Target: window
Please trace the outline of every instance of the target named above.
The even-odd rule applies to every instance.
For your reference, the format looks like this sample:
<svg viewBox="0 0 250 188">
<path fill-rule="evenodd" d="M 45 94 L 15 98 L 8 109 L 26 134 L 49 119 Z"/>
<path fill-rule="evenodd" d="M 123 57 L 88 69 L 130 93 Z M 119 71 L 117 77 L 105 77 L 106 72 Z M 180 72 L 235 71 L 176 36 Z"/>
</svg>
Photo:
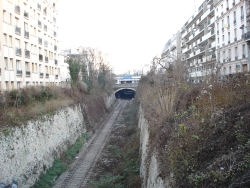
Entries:
<svg viewBox="0 0 250 188">
<path fill-rule="evenodd" d="M 241 20 L 244 20 L 244 10 L 242 5 L 241 8 Z"/>
<path fill-rule="evenodd" d="M 20 89 L 21 87 L 21 82 L 17 82 L 17 89 Z"/>
<path fill-rule="evenodd" d="M 3 45 L 8 45 L 8 43 L 7 34 L 4 34 L 4 38 Z"/>
<path fill-rule="evenodd" d="M 223 40 L 223 43 L 225 38 L 223 34 L 222 36 L 222 42 Z"/>
<path fill-rule="evenodd" d="M 25 62 L 25 68 L 26 72 L 30 70 L 29 65 L 29 63 L 27 62 Z"/>
<path fill-rule="evenodd" d="M 9 69 L 12 70 L 14 69 L 13 58 L 10 58 L 9 65 Z"/>
<path fill-rule="evenodd" d="M 228 56 L 230 62 L 231 60 L 231 49 L 228 50 Z"/>
<path fill-rule="evenodd" d="M 20 60 L 16 60 L 16 70 L 18 71 L 22 70 L 21 65 L 21 61 Z"/>
<path fill-rule="evenodd" d="M 4 57 L 5 69 L 8 70 L 8 58 L 6 57 Z"/>
<path fill-rule="evenodd" d="M 238 49 L 239 48 L 235 47 L 235 60 L 239 59 L 238 58 Z"/>
<path fill-rule="evenodd" d="M 12 24 L 12 14 L 8 13 L 7 11 L 3 10 L 3 22 L 7 23 L 8 24 Z"/>
<path fill-rule="evenodd" d="M 242 46 L 242 57 L 245 58 L 246 54 L 245 56 L 246 52 L 245 54 L 246 47 L 244 43 Z"/>
<path fill-rule="evenodd" d="M 237 29 L 234 29 L 235 41 L 237 40 Z"/>
<path fill-rule="evenodd" d="M 230 18 L 231 17 L 227 16 L 227 20 L 228 28 L 230 28 Z"/>
<path fill-rule="evenodd" d="M 9 36 L 9 47 L 13 47 L 13 40 L 12 36 Z"/>
<path fill-rule="evenodd" d="M 228 32 L 228 43 L 230 43 L 230 32 Z"/>
<path fill-rule="evenodd" d="M 234 11 L 234 24 L 236 24 L 236 11 Z"/>
</svg>

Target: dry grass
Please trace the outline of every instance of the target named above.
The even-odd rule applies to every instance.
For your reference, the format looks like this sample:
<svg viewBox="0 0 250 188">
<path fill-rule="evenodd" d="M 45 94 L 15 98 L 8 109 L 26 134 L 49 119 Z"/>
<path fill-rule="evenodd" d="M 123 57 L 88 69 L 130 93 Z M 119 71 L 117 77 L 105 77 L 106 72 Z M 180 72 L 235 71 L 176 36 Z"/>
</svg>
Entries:
<svg viewBox="0 0 250 188">
<path fill-rule="evenodd" d="M 168 80 L 158 75 L 149 75 L 142 79 L 137 94 L 139 94 L 140 101 L 150 125 L 150 146 L 149 151 L 153 151 L 156 148 L 159 153 L 159 159 L 161 163 L 162 176 L 168 176 L 170 172 L 175 173 L 173 187 L 228 187 L 230 183 L 248 168 L 250 168 L 250 162 L 245 160 L 247 156 L 247 150 L 246 145 L 249 139 L 249 134 L 250 130 L 248 125 L 250 118 L 250 110 L 249 106 L 250 102 L 250 76 L 239 75 L 220 81 L 213 79 L 206 83 L 193 85 L 180 80 Z M 234 166 L 221 172 L 217 171 L 218 167 L 230 162 L 226 160 L 227 156 L 231 151 L 235 156 Z M 244 163 L 244 167 L 238 167 L 243 165 Z"/>
</svg>

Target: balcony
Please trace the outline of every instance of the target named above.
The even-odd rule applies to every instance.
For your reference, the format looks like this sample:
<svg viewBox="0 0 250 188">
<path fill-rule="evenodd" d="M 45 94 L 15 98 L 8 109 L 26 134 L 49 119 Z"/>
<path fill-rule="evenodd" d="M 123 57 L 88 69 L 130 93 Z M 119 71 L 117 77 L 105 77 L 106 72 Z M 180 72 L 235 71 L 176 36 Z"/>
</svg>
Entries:
<svg viewBox="0 0 250 188">
<path fill-rule="evenodd" d="M 43 78 L 44 77 L 44 73 L 40 73 L 40 78 Z"/>
<path fill-rule="evenodd" d="M 43 61 L 43 55 L 41 54 L 39 54 L 39 61 Z"/>
<path fill-rule="evenodd" d="M 45 62 L 48 63 L 48 58 L 49 57 L 45 56 Z"/>
<path fill-rule="evenodd" d="M 26 11 L 24 11 L 24 16 L 25 18 L 29 18 L 29 13 Z"/>
<path fill-rule="evenodd" d="M 25 50 L 25 56 L 26 58 L 30 58 L 30 51 L 29 50 Z"/>
<path fill-rule="evenodd" d="M 16 73 L 17 76 L 21 76 L 22 74 L 22 70 L 17 70 Z"/>
<path fill-rule="evenodd" d="M 30 77 L 31 73 L 30 71 L 26 71 L 26 77 Z"/>
<path fill-rule="evenodd" d="M 16 48 L 16 56 L 21 56 L 22 55 L 21 48 Z"/>
<path fill-rule="evenodd" d="M 49 74 L 47 72 L 46 74 L 46 78 L 49 78 Z"/>
<path fill-rule="evenodd" d="M 58 60 L 55 60 L 55 65 L 59 64 L 58 63 Z"/>
<path fill-rule="evenodd" d="M 20 35 L 21 35 L 21 28 L 17 26 L 15 28 L 15 34 Z"/>
<path fill-rule="evenodd" d="M 244 33 L 242 36 L 242 38 L 248 42 L 250 42 L 250 32 L 246 32 L 248 33 Z"/>
<path fill-rule="evenodd" d="M 24 37 L 27 39 L 29 39 L 29 32 L 25 31 L 24 32 Z"/>
<path fill-rule="evenodd" d="M 20 16 L 20 7 L 21 6 L 17 5 L 15 7 L 15 13 L 19 14 Z"/>
</svg>

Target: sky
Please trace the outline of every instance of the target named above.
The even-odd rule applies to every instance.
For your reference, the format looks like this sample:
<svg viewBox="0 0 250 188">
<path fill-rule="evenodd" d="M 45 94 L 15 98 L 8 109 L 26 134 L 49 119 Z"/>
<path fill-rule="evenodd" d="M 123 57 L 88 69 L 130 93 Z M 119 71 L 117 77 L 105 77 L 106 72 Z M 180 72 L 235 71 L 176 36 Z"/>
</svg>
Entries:
<svg viewBox="0 0 250 188">
<path fill-rule="evenodd" d="M 101 51 L 107 56 L 114 73 L 119 74 L 125 73 L 129 71 L 140 70 L 147 70 L 148 66 L 155 55 L 160 55 L 166 42 L 176 33 L 193 14 L 203 0 L 60 0 L 58 3 L 58 36 L 60 48 L 63 49 L 75 48 L 79 46 L 96 48 Z"/>
</svg>

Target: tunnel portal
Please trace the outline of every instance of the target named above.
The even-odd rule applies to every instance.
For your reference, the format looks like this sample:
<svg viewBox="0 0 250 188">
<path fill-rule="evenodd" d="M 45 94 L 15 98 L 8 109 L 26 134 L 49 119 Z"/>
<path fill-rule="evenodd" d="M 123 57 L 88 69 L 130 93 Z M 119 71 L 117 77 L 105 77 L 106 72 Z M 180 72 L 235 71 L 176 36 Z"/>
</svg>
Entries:
<svg viewBox="0 0 250 188">
<path fill-rule="evenodd" d="M 121 89 L 115 92 L 115 97 L 118 99 L 124 99 L 129 100 L 135 97 L 136 91 L 133 89 Z"/>
</svg>

